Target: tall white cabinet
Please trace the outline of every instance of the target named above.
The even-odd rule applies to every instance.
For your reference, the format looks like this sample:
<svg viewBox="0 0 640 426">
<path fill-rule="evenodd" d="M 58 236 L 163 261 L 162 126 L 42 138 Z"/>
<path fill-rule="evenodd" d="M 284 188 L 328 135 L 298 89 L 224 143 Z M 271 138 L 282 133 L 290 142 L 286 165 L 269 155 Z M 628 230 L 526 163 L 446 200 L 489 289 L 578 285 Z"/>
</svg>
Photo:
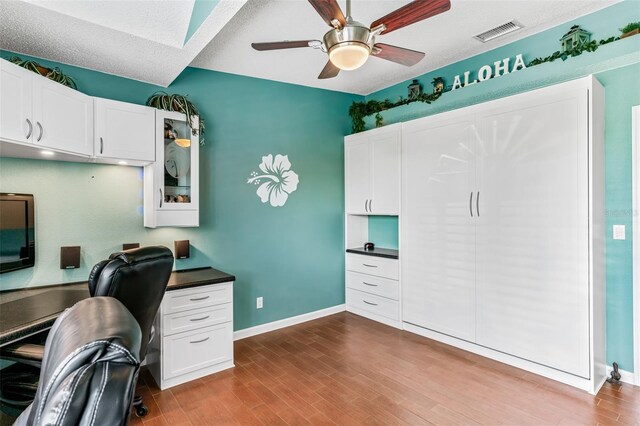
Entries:
<svg viewBox="0 0 640 426">
<path fill-rule="evenodd" d="M 603 177 L 603 87 L 590 77 L 402 124 L 402 187 L 400 257 L 403 283 L 402 314 L 406 329 L 506 362 L 596 393 L 605 378 Z"/>
</svg>

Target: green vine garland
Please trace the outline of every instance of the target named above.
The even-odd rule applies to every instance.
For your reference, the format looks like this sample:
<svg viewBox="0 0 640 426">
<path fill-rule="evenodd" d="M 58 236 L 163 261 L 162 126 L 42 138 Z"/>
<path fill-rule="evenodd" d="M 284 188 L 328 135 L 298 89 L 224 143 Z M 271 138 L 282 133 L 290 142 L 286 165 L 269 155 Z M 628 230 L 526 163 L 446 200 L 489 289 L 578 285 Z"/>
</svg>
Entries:
<svg viewBox="0 0 640 426">
<path fill-rule="evenodd" d="M 10 57 L 9 61 L 28 70 L 50 79 L 56 82 L 71 88 L 77 90 L 77 86 L 75 82 L 72 78 L 61 72 L 61 71 L 58 67 L 51 69 L 43 66 L 37 62 L 32 60 L 23 60 L 16 56 Z"/>
<path fill-rule="evenodd" d="M 387 99 L 380 101 L 373 100 L 358 102 L 353 102 L 349 109 L 349 114 L 353 122 L 352 127 L 353 133 L 358 133 L 365 130 L 365 123 L 364 118 L 375 114 L 375 126 L 380 127 L 384 124 L 381 112 L 390 109 L 414 102 L 421 102 L 429 104 L 437 100 L 443 92 L 451 91 L 449 89 L 439 93 L 427 94 L 423 93 L 410 99 L 405 99 L 401 98 L 396 102 L 392 102 Z M 616 36 L 598 41 L 594 40 L 582 45 L 580 45 L 566 52 L 557 51 L 550 55 L 544 58 L 535 58 L 528 63 L 527 67 L 539 65 L 543 63 L 552 62 L 558 59 L 566 60 L 570 57 L 575 57 L 580 55 L 584 52 L 594 52 L 601 46 L 618 40 L 621 38 Z"/>
<path fill-rule="evenodd" d="M 155 93 L 147 99 L 146 105 L 159 109 L 169 111 L 175 111 L 180 112 L 186 115 L 188 124 L 191 129 L 193 135 L 200 135 L 200 144 L 204 145 L 205 141 L 204 137 L 205 129 L 205 121 L 203 117 L 201 117 L 197 107 L 192 102 L 188 100 L 186 95 L 182 95 L 176 94 L 170 95 L 165 92 L 160 91 Z M 193 123 L 193 116 L 199 116 L 199 125 L 198 129 L 195 129 Z"/>
</svg>

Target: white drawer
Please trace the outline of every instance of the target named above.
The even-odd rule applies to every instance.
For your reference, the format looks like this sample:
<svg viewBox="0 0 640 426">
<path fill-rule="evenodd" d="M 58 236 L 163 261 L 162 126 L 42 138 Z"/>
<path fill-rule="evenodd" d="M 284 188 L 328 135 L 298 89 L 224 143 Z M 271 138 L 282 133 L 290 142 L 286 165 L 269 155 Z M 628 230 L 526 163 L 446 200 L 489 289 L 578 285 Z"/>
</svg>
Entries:
<svg viewBox="0 0 640 426">
<path fill-rule="evenodd" d="M 382 297 L 362 292 L 349 288 L 346 291 L 346 296 L 347 310 L 351 307 L 369 312 L 394 320 L 399 321 L 400 319 L 400 307 L 399 302 Z"/>
<path fill-rule="evenodd" d="M 227 303 L 232 302 L 233 292 L 231 283 L 214 284 L 180 290 L 170 291 L 166 293 L 163 302 L 163 314 L 167 314 Z"/>
<path fill-rule="evenodd" d="M 163 335 L 167 336 L 178 333 L 205 327 L 232 321 L 233 319 L 233 308 L 231 303 L 218 305 L 192 310 L 165 315 L 163 318 Z"/>
<path fill-rule="evenodd" d="M 222 324 L 166 337 L 163 341 L 163 379 L 167 379 L 185 374 L 203 368 L 231 360 L 233 356 L 233 327 L 232 322 Z"/>
<path fill-rule="evenodd" d="M 395 280 L 399 280 L 399 268 L 397 259 L 384 258 L 380 257 L 354 254 L 355 253 L 347 253 L 346 258 L 346 269 L 352 271 L 378 276 Z"/>
<path fill-rule="evenodd" d="M 347 271 L 346 284 L 348 288 L 350 288 L 396 300 L 399 300 L 399 281 L 358 273 L 359 272 Z"/>
</svg>

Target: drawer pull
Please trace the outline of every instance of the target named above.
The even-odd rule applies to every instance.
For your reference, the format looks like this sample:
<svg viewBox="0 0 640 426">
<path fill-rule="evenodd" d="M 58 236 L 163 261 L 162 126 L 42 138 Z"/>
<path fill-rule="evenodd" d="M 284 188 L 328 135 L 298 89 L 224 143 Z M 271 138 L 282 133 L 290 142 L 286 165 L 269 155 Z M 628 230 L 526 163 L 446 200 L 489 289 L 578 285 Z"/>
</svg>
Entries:
<svg viewBox="0 0 640 426">
<path fill-rule="evenodd" d="M 198 298 L 191 298 L 190 301 L 199 301 L 204 300 L 209 298 L 209 295 L 206 296 Z"/>
<path fill-rule="evenodd" d="M 362 283 L 368 286 L 376 287 L 378 286 L 377 284 L 373 284 L 369 283 L 363 281 Z"/>
<path fill-rule="evenodd" d="M 199 318 L 193 318 L 189 320 L 192 321 L 194 321 L 192 322 L 204 320 L 209 318 L 211 316 L 209 315 Z"/>
<path fill-rule="evenodd" d="M 368 267 L 375 268 L 379 267 L 377 265 L 363 264 L 363 266 Z"/>
<path fill-rule="evenodd" d="M 209 340 L 209 337 L 207 337 L 205 338 L 200 340 L 194 341 L 190 341 L 191 344 L 194 344 L 203 342 Z"/>
<path fill-rule="evenodd" d="M 363 302 L 369 305 L 376 306 L 378 306 L 378 304 L 370 302 L 367 301 L 363 299 Z"/>
</svg>

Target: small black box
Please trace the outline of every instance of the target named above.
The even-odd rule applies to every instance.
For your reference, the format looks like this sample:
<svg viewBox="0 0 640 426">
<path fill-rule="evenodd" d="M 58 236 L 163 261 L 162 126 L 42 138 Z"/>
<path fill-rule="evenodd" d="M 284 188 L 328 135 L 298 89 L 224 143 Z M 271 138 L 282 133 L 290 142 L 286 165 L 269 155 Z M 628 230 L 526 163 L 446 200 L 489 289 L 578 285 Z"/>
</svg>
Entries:
<svg viewBox="0 0 640 426">
<path fill-rule="evenodd" d="M 80 260 L 81 246 L 68 246 L 60 248 L 60 269 L 75 269 L 80 267 Z"/>
<path fill-rule="evenodd" d="M 185 259 L 190 257 L 190 245 L 189 240 L 181 240 L 179 241 L 174 241 L 175 251 L 175 255 L 176 259 Z"/>
</svg>

